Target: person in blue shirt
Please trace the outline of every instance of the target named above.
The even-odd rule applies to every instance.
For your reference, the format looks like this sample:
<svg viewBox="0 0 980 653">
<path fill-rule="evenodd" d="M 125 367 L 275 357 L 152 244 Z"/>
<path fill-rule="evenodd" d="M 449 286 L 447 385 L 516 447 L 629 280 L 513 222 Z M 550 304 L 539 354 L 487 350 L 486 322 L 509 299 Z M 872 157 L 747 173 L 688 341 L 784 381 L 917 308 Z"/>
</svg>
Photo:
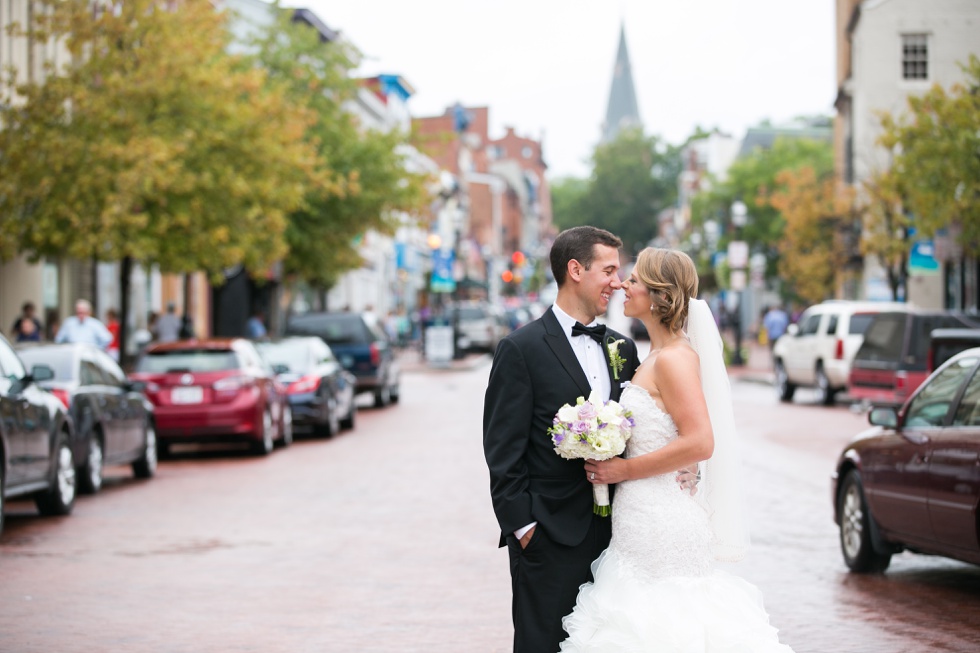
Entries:
<svg viewBox="0 0 980 653">
<path fill-rule="evenodd" d="M 772 305 L 763 317 L 763 326 L 765 327 L 770 349 L 772 349 L 777 339 L 784 334 L 789 324 L 789 315 L 778 305 Z"/>
<path fill-rule="evenodd" d="M 11 332 L 16 342 L 36 342 L 41 340 L 42 336 L 42 325 L 35 315 L 35 305 L 31 302 L 25 302 L 22 307 L 22 314 L 14 321 Z"/>
<path fill-rule="evenodd" d="M 251 339 L 261 339 L 267 337 L 267 331 L 264 322 L 264 315 L 262 311 L 255 311 L 251 317 L 246 321 L 246 336 Z"/>
<path fill-rule="evenodd" d="M 92 316 L 92 308 L 91 303 L 84 299 L 78 299 L 75 305 L 75 315 L 68 317 L 62 324 L 55 338 L 55 343 L 79 343 L 90 344 L 104 350 L 112 343 L 113 337 L 105 325 L 97 319 Z"/>
</svg>

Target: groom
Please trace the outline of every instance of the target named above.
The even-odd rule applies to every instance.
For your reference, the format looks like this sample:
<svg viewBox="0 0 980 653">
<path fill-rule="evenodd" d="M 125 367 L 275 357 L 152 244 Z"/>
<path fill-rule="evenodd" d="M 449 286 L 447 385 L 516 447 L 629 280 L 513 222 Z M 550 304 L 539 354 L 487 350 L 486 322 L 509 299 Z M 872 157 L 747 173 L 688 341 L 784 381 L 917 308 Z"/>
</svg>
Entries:
<svg viewBox="0 0 980 653">
<path fill-rule="evenodd" d="M 560 232 L 552 247 L 549 260 L 559 289 L 555 304 L 538 319 L 502 340 L 496 350 L 484 404 L 484 449 L 490 475 L 492 504 L 502 532 L 499 546 L 508 546 L 513 593 L 512 614 L 515 630 L 514 653 L 555 653 L 565 637 L 561 619 L 573 610 L 580 585 L 592 580 L 590 565 L 608 545 L 611 533 L 610 518 L 593 515 L 592 487 L 585 476 L 583 460 L 566 460 L 557 455 L 547 431 L 560 407 L 596 390 L 605 399 L 618 400 L 625 381 L 631 378 L 639 363 L 635 342 L 594 322 L 597 315 L 605 314 L 611 294 L 622 286 L 619 277 L 621 239 L 607 231 L 586 225 Z M 625 340 L 618 349 L 625 363 L 616 371 L 610 364 L 608 345 L 619 339 Z"/>
</svg>

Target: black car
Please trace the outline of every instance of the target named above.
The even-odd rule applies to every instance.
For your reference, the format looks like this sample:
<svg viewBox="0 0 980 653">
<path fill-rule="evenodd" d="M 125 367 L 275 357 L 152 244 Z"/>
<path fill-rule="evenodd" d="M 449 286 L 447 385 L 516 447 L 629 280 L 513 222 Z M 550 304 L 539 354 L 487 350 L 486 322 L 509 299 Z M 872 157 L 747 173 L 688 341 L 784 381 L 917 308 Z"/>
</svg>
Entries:
<svg viewBox="0 0 980 653">
<path fill-rule="evenodd" d="M 0 533 L 3 528 L 3 516 L 6 499 L 24 496 L 32 496 L 41 515 L 62 515 L 70 513 L 73 507 L 76 493 L 75 463 L 71 445 L 73 438 L 73 427 L 65 407 L 51 394 L 37 384 L 54 376 L 51 368 L 43 365 L 34 366 L 29 373 L 23 363 L 6 339 L 0 336 Z"/>
<path fill-rule="evenodd" d="M 318 312 L 294 316 L 287 322 L 286 335 L 316 336 L 323 339 L 330 347 L 342 365 L 356 377 L 356 393 L 373 393 L 375 406 L 382 407 L 399 400 L 400 369 L 391 345 L 381 326 L 375 320 L 360 314 L 347 312 Z"/>
<path fill-rule="evenodd" d="M 256 342 L 260 354 L 272 368 L 281 384 L 286 387 L 287 397 L 291 409 L 294 428 L 308 428 L 315 433 L 328 436 L 338 433 L 341 428 L 350 429 L 354 427 L 356 414 L 356 404 L 354 398 L 355 377 L 341 365 L 329 347 L 321 338 L 312 336 L 297 336 L 275 341 Z"/>
<path fill-rule="evenodd" d="M 157 440 L 151 404 L 142 393 L 143 384 L 129 380 L 117 363 L 102 350 L 86 344 L 47 344 L 43 345 L 20 345 L 17 350 L 26 365 L 46 365 L 54 371 L 54 378 L 40 383 L 65 405 L 75 426 L 75 437 L 71 444 L 77 468 L 79 488 L 84 493 L 95 493 L 101 489 L 103 482 L 103 470 L 106 465 L 130 464 L 136 478 L 151 478 L 157 469 Z"/>
</svg>

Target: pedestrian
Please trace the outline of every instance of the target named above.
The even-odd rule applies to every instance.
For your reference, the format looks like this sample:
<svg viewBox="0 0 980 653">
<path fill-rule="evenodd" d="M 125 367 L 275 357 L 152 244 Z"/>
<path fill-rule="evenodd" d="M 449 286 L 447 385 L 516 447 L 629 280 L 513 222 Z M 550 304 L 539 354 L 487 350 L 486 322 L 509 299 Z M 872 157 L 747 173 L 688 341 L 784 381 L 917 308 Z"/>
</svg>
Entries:
<svg viewBox="0 0 980 653">
<path fill-rule="evenodd" d="M 256 340 L 267 337 L 267 330 L 264 323 L 264 313 L 261 309 L 256 309 L 246 323 L 246 336 L 251 339 Z"/>
<path fill-rule="evenodd" d="M 483 424 L 484 451 L 489 470 L 492 505 L 501 530 L 499 546 L 508 548 L 513 594 L 514 651 L 524 653 L 556 652 L 565 636 L 561 619 L 573 609 L 579 586 L 591 579 L 590 565 L 609 544 L 611 519 L 593 514 L 593 489 L 584 476 L 584 460 L 567 460 L 556 455 L 548 431 L 558 410 L 595 390 L 606 400 L 619 398 L 624 380 L 631 378 L 639 363 L 634 342 L 596 322 L 596 317 L 606 312 L 611 295 L 622 286 L 619 277 L 621 239 L 608 231 L 584 225 L 561 232 L 553 243 L 549 260 L 559 289 L 553 306 L 538 319 L 501 340 L 496 350 L 485 397 Z M 618 340 L 623 364 L 614 370 L 607 362 L 606 347 Z"/>
<path fill-rule="evenodd" d="M 176 314 L 176 307 L 175 302 L 171 301 L 167 303 L 166 312 L 157 318 L 155 335 L 158 342 L 164 343 L 177 341 L 179 338 L 181 323 L 180 317 Z"/>
<path fill-rule="evenodd" d="M 22 306 L 21 314 L 14 322 L 11 331 L 13 339 L 17 342 L 37 342 L 41 340 L 43 331 L 42 324 L 35 314 L 36 308 L 33 302 L 27 301 Z"/>
<path fill-rule="evenodd" d="M 181 318 L 181 324 L 179 332 L 179 339 L 186 340 L 194 338 L 195 334 L 192 319 L 186 311 Z"/>
<path fill-rule="evenodd" d="M 115 309 L 111 308 L 107 310 L 105 315 L 106 319 L 105 325 L 107 329 L 112 336 L 112 341 L 107 348 L 107 352 L 117 363 L 120 359 L 120 324 L 118 319 L 118 315 Z"/>
<path fill-rule="evenodd" d="M 770 350 L 774 347 L 776 340 L 785 333 L 790 321 L 789 315 L 786 312 L 778 303 L 770 307 L 763 318 L 763 325 L 767 334 Z"/>
<path fill-rule="evenodd" d="M 75 314 L 66 318 L 59 329 L 55 338 L 55 343 L 79 343 L 90 344 L 104 350 L 112 343 L 113 337 L 105 325 L 92 315 L 92 307 L 90 302 L 84 299 L 78 299 L 75 304 Z"/>
<path fill-rule="evenodd" d="M 595 581 L 581 586 L 574 611 L 563 622 L 569 637 L 559 648 L 564 653 L 600 651 L 750 651 L 757 653 L 793 653 L 791 648 L 781 644 L 765 610 L 759 589 L 737 576 L 716 567 L 715 561 L 733 562 L 745 556 L 749 538 L 741 512 L 741 464 L 729 381 L 723 358 L 722 339 L 706 302 L 696 299 L 700 279 L 689 255 L 672 249 L 645 248 L 624 287 L 624 315 L 640 320 L 648 332 L 651 350 L 623 392 L 619 403 L 632 414 L 632 434 L 621 457 L 586 461 L 584 473 L 591 483 L 617 486 L 611 509 L 616 516 L 610 545 L 595 563 Z M 674 484 L 677 472 L 691 465 L 700 465 L 705 477 L 694 497 L 678 491 Z"/>
</svg>

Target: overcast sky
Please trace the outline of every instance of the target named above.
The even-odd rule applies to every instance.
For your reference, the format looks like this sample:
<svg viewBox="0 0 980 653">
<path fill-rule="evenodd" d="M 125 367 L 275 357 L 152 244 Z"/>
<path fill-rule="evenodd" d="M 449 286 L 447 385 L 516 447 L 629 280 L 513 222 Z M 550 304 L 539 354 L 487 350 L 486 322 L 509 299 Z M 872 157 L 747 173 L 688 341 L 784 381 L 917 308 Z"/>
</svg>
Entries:
<svg viewBox="0 0 980 653">
<path fill-rule="evenodd" d="M 625 28 L 639 108 L 646 131 L 677 145 L 698 127 L 717 127 L 740 138 L 747 128 L 767 118 L 778 124 L 799 115 L 830 114 L 836 92 L 833 0 L 345 0 L 283 0 L 285 5 L 309 7 L 331 28 L 342 31 L 366 56 L 358 74 L 400 73 L 417 91 L 408 103 L 413 116 L 438 115 L 455 102 L 490 108 L 491 139 L 502 135 L 505 126 L 513 126 L 520 135 L 542 139 L 551 178 L 565 175 L 586 176 L 590 169 L 588 159 L 600 133 L 610 87 L 621 21 Z"/>
</svg>

